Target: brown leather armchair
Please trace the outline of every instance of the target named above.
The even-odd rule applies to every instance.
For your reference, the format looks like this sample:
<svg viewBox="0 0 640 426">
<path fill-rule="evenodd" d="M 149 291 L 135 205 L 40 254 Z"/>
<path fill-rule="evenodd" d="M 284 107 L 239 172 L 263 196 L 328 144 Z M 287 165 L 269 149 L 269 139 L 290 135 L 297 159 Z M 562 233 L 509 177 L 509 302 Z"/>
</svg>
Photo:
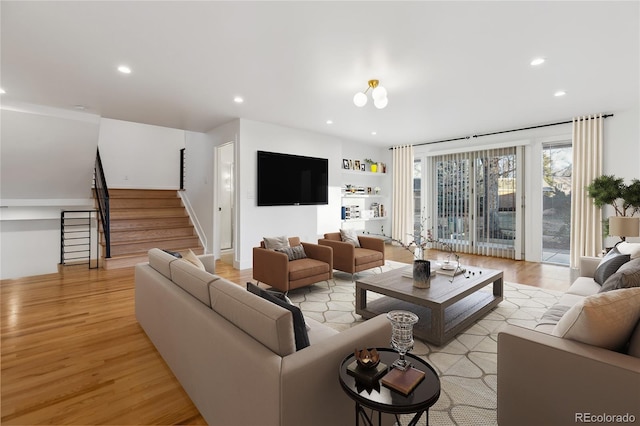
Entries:
<svg viewBox="0 0 640 426">
<path fill-rule="evenodd" d="M 310 285 L 322 281 L 327 281 L 333 277 L 333 259 L 331 247 L 322 246 L 315 244 L 303 242 L 297 237 L 288 238 L 290 246 L 302 245 L 306 254 L 306 258 L 289 261 L 287 254 L 265 248 L 264 242 L 258 247 L 253 247 L 253 277 L 258 283 L 262 282 L 280 291 L 286 293 L 290 290 Z"/>
<path fill-rule="evenodd" d="M 333 248 L 333 268 L 342 271 L 352 274 L 352 280 L 355 273 L 376 267 L 382 267 L 385 263 L 385 255 L 384 240 L 378 238 L 359 235 L 358 238 L 361 248 L 356 248 L 353 244 L 342 241 L 340 232 L 324 234 L 324 239 L 319 239 L 317 244 Z"/>
</svg>

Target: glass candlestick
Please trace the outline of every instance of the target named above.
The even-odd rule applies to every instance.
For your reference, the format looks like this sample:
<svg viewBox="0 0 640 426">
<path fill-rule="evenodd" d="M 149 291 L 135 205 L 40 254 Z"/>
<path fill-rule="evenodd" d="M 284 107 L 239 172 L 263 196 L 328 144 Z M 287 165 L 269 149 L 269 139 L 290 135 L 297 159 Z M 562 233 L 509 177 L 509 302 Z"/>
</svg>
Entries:
<svg viewBox="0 0 640 426">
<path fill-rule="evenodd" d="M 410 363 L 405 360 L 405 354 L 412 349 L 414 344 L 413 333 L 413 326 L 418 320 L 418 316 L 412 312 L 399 310 L 389 311 L 387 318 L 391 321 L 392 329 L 391 347 L 399 353 L 400 358 L 391 365 L 403 371 L 410 367 Z"/>
</svg>

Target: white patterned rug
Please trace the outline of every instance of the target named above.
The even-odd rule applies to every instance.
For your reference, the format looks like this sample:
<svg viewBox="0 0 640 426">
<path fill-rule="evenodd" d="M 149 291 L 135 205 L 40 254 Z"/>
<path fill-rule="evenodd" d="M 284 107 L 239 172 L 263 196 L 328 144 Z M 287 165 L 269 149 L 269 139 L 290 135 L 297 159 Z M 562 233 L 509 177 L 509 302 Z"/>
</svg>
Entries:
<svg viewBox="0 0 640 426">
<path fill-rule="evenodd" d="M 547 308 L 555 304 L 562 293 L 518 284 L 504 283 L 504 300 L 493 310 L 447 344 L 439 347 L 417 340 L 411 353 L 428 361 L 439 374 L 441 382 L 441 395 L 438 401 L 429 411 L 429 423 L 436 425 L 496 425 L 497 347 L 497 333 L 506 323 L 531 328 L 535 325 Z M 355 285 L 351 280 L 350 275 L 335 271 L 335 285 L 331 281 L 329 288 L 325 282 L 288 292 L 293 303 L 300 307 L 305 315 L 339 330 L 344 330 L 363 320 L 355 311 Z M 382 271 L 408 266 L 400 262 L 387 261 Z M 381 272 L 379 268 L 357 274 L 358 277 Z M 420 424 L 426 424 L 423 416 Z M 402 418 L 404 424 L 408 419 Z"/>
</svg>

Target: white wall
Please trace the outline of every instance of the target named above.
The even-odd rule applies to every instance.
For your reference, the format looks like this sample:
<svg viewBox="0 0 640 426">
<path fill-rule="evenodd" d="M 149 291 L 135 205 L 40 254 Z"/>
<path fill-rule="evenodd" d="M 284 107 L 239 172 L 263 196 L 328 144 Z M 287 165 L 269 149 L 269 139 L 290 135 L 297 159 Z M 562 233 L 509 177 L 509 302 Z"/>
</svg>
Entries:
<svg viewBox="0 0 640 426">
<path fill-rule="evenodd" d="M 247 120 L 240 120 L 240 134 L 238 146 L 239 160 L 236 164 L 240 176 L 236 179 L 239 202 L 240 220 L 238 244 L 240 269 L 252 268 L 252 248 L 258 245 L 264 236 L 284 235 L 300 237 L 303 241 L 316 242 L 318 237 L 325 232 L 338 230 L 340 225 L 340 199 L 342 144 L 340 140 L 329 136 Z M 329 204 L 321 206 L 280 206 L 258 207 L 256 203 L 257 171 L 257 150 L 263 150 L 298 155 L 327 158 L 329 170 Z"/>
<path fill-rule="evenodd" d="M 99 124 L 99 117 L 94 115 L 31 105 L 2 105 L 1 116 L 0 194 L 3 206 L 32 206 L 70 203 L 70 200 L 85 200 L 91 197 L 91 183 L 96 153 Z"/>
<path fill-rule="evenodd" d="M 214 149 L 212 138 L 206 134 L 193 132 L 187 132 L 186 136 L 185 163 L 186 169 L 184 197 L 195 213 L 195 217 L 192 216 L 192 221 L 203 233 L 206 253 L 211 253 L 213 249 L 213 205 L 214 183 L 214 169 L 213 165 Z"/>
<path fill-rule="evenodd" d="M 180 149 L 185 147 L 186 132 L 182 130 L 117 120 L 102 118 L 100 124 L 100 130 L 98 144 L 107 182 L 108 188 L 159 189 L 179 189 L 180 177 Z"/>
<path fill-rule="evenodd" d="M 60 218 L 48 220 L 27 220 L 1 221 L 2 233 L 2 249 L 0 254 L 1 262 L 1 268 L 0 275 L 1 279 L 7 279 L 46 274 L 57 272 L 57 266 L 60 260 Z"/>
</svg>

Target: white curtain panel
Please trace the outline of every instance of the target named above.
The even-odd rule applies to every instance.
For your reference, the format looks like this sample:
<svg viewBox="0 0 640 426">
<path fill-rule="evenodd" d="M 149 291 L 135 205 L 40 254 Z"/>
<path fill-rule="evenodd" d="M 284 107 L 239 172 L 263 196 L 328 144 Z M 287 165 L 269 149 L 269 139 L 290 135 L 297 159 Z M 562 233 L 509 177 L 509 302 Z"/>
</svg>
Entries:
<svg viewBox="0 0 640 426">
<path fill-rule="evenodd" d="M 392 147 L 393 159 L 393 200 L 392 238 L 408 244 L 412 241 L 413 227 L 413 166 L 414 158 L 412 145 L 404 145 Z"/>
<path fill-rule="evenodd" d="M 586 187 L 597 177 L 602 175 L 603 127 L 603 121 L 602 114 L 592 116 L 574 117 L 573 122 L 572 140 L 573 150 L 572 195 L 571 215 L 570 268 L 579 268 L 579 260 L 581 256 L 596 256 L 602 249 L 602 214 L 601 209 L 595 207 L 592 199 L 588 197 Z"/>
</svg>

